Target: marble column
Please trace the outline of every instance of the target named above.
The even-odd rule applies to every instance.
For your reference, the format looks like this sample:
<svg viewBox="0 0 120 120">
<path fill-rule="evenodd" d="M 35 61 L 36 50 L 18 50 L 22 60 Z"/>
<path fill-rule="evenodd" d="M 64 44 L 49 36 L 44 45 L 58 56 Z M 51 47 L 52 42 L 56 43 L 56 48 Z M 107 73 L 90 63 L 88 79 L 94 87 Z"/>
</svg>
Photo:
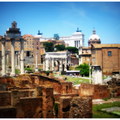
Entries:
<svg viewBox="0 0 120 120">
<path fill-rule="evenodd" d="M 6 69 L 5 56 L 5 41 L 0 42 L 2 43 L 2 76 L 5 76 L 6 74 Z"/>
<path fill-rule="evenodd" d="M 45 60 L 45 70 L 48 71 L 49 69 L 49 61 L 47 57 Z"/>
<path fill-rule="evenodd" d="M 11 72 L 11 76 L 15 76 L 15 40 L 13 38 L 11 41 L 11 65 L 12 71 Z"/>
<path fill-rule="evenodd" d="M 65 57 L 64 61 L 65 65 L 64 63 L 64 71 L 67 71 L 67 59 Z"/>
<path fill-rule="evenodd" d="M 52 71 L 54 71 L 54 58 L 52 58 L 52 63 L 51 61 L 52 67 Z"/>
<path fill-rule="evenodd" d="M 36 63 L 35 68 L 35 72 L 38 72 L 38 53 L 36 53 Z"/>
<path fill-rule="evenodd" d="M 20 66 L 21 75 L 22 74 L 26 73 L 24 71 L 24 40 L 22 38 L 20 43 L 21 45 L 20 60 L 21 62 L 20 63 L 21 68 Z"/>
<path fill-rule="evenodd" d="M 62 59 L 60 59 L 59 71 L 62 71 Z"/>
</svg>

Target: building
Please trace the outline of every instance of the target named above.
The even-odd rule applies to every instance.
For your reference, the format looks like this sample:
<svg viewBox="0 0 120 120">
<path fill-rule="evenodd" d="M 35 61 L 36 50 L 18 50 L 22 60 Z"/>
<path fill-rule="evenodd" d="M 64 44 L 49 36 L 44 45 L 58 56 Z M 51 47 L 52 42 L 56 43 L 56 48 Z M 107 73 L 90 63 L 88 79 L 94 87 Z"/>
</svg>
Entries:
<svg viewBox="0 0 120 120">
<path fill-rule="evenodd" d="M 79 50 L 79 64 L 88 63 L 86 64 L 91 64 L 91 47 L 90 46 L 88 47 L 80 47 Z"/>
<path fill-rule="evenodd" d="M 89 37 L 88 42 L 88 47 L 84 47 L 84 46 L 79 47 L 79 64 L 88 63 L 86 64 L 91 64 L 91 45 L 94 44 L 100 44 L 101 42 L 100 37 L 96 34 L 96 30 L 93 30 L 93 34 Z"/>
<path fill-rule="evenodd" d="M 70 62 L 71 64 L 70 55 L 68 51 L 59 51 L 57 52 L 46 52 L 43 65 L 44 67 L 42 68 L 46 71 L 50 70 L 51 71 L 65 71 L 69 70 Z"/>
<path fill-rule="evenodd" d="M 65 46 L 67 47 L 70 46 L 78 48 L 81 46 L 84 46 L 84 35 L 81 30 L 80 31 L 78 27 L 76 31 L 77 32 L 75 32 L 70 36 L 68 36 L 60 37 L 59 40 L 55 40 L 53 37 L 49 38 L 48 38 L 41 36 L 40 39 L 41 42 L 46 41 L 47 43 L 48 40 L 55 41 L 56 41 L 56 44 L 60 44 L 64 42 L 65 42 Z"/>
<path fill-rule="evenodd" d="M 96 30 L 93 30 L 93 34 L 89 37 L 88 44 L 88 46 L 91 46 L 91 44 L 100 44 L 101 42 L 100 37 L 96 34 Z"/>
<path fill-rule="evenodd" d="M 64 40 L 64 41 L 67 46 L 70 46 L 78 48 L 81 46 L 84 46 L 84 35 L 81 30 L 80 31 L 78 27 L 76 31 L 76 32 L 73 33 L 72 36 L 64 37 L 60 37 L 60 40 Z"/>
<path fill-rule="evenodd" d="M 91 54 L 92 52 L 91 56 L 92 62 L 92 66 L 96 66 L 96 65 L 101 67 L 102 69 L 103 74 L 107 74 L 118 73 L 120 72 L 120 44 L 92 44 L 91 47 Z"/>
</svg>

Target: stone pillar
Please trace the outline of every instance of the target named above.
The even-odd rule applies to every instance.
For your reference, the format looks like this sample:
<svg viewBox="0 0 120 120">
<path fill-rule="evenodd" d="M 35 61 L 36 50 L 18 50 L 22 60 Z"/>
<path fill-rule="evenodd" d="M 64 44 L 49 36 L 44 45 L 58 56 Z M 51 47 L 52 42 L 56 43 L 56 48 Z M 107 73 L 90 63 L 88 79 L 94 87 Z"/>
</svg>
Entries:
<svg viewBox="0 0 120 120">
<path fill-rule="evenodd" d="M 53 88 L 45 87 L 42 88 L 42 92 L 43 106 L 42 110 L 43 112 L 43 118 L 54 118 L 53 109 L 54 102 L 53 95 Z M 40 91 L 39 94 L 41 94 Z"/>
<path fill-rule="evenodd" d="M 36 51 L 36 63 L 35 68 L 35 72 L 38 72 L 38 53 Z"/>
<path fill-rule="evenodd" d="M 52 63 L 51 61 L 52 67 L 52 71 L 54 71 L 54 58 L 52 58 Z"/>
<path fill-rule="evenodd" d="M 64 71 L 67 71 L 67 59 L 65 57 L 64 63 L 65 61 L 64 67 Z"/>
<path fill-rule="evenodd" d="M 21 50 L 20 55 L 21 59 L 20 57 L 21 61 L 21 65 L 20 70 L 21 68 L 21 74 L 24 74 L 24 40 L 22 38 L 20 44 L 21 42 Z"/>
<path fill-rule="evenodd" d="M 2 76 L 6 75 L 6 70 L 5 67 L 6 69 L 5 56 L 5 41 L 0 42 L 2 43 Z"/>
<path fill-rule="evenodd" d="M 12 39 L 11 42 L 11 65 L 12 71 L 11 72 L 11 76 L 15 76 L 15 47 L 14 49 L 15 40 Z"/>
<path fill-rule="evenodd" d="M 45 69 L 46 71 L 49 70 L 49 61 L 47 57 L 45 60 Z"/>
<path fill-rule="evenodd" d="M 92 76 L 93 80 L 92 78 L 92 83 L 97 84 L 103 84 L 102 77 L 102 71 L 100 67 L 101 66 L 92 66 L 93 68 Z"/>
<path fill-rule="evenodd" d="M 62 71 L 62 59 L 60 59 L 59 71 Z"/>
</svg>

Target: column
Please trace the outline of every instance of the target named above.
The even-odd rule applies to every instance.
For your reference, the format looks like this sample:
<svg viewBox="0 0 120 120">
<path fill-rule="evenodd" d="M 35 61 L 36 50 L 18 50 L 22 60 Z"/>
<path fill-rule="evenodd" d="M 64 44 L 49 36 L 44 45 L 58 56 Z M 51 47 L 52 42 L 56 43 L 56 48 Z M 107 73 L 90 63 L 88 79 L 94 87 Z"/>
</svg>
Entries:
<svg viewBox="0 0 120 120">
<path fill-rule="evenodd" d="M 52 63 L 51 61 L 52 65 L 52 71 L 54 71 L 54 58 L 52 58 Z"/>
<path fill-rule="evenodd" d="M 21 67 L 20 68 L 21 74 L 24 74 L 24 39 L 21 39 L 20 44 L 21 42 L 21 47 L 20 58 L 20 62 L 21 60 L 20 65 Z"/>
<path fill-rule="evenodd" d="M 15 47 L 14 49 L 15 40 L 12 39 L 11 42 L 11 65 L 12 71 L 11 72 L 11 76 L 15 76 Z"/>
<path fill-rule="evenodd" d="M 36 61 L 35 72 L 38 72 L 38 53 L 36 51 Z"/>
<path fill-rule="evenodd" d="M 64 63 L 64 71 L 67 71 L 67 59 L 65 57 L 64 61 L 65 65 Z"/>
<path fill-rule="evenodd" d="M 6 75 L 6 70 L 5 67 L 6 69 L 5 58 L 5 41 L 0 42 L 2 43 L 2 76 Z"/>
<path fill-rule="evenodd" d="M 49 70 L 49 62 L 48 58 L 45 58 L 45 69 L 46 71 Z"/>
<path fill-rule="evenodd" d="M 60 59 L 59 63 L 60 61 L 59 70 L 60 71 L 62 71 L 62 59 Z"/>
</svg>

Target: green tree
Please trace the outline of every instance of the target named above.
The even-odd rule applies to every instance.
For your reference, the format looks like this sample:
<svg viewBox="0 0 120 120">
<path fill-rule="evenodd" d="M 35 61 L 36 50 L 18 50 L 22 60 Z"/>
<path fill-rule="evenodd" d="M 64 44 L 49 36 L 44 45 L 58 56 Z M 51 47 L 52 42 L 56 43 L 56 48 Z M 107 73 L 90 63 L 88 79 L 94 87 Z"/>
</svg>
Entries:
<svg viewBox="0 0 120 120">
<path fill-rule="evenodd" d="M 56 45 L 55 47 L 57 51 L 61 51 L 65 50 L 65 45 Z"/>
<path fill-rule="evenodd" d="M 66 47 L 66 51 L 67 50 L 72 53 L 78 53 L 78 49 L 75 47 Z"/>
<path fill-rule="evenodd" d="M 88 64 L 84 63 L 85 64 L 82 64 L 77 67 L 76 66 L 76 70 L 80 70 L 80 74 L 83 76 L 89 76 L 89 69 L 90 69 Z"/>
<path fill-rule="evenodd" d="M 51 42 L 46 42 L 42 45 L 44 45 L 46 53 L 47 52 L 53 52 L 54 50 L 54 44 Z"/>
</svg>

